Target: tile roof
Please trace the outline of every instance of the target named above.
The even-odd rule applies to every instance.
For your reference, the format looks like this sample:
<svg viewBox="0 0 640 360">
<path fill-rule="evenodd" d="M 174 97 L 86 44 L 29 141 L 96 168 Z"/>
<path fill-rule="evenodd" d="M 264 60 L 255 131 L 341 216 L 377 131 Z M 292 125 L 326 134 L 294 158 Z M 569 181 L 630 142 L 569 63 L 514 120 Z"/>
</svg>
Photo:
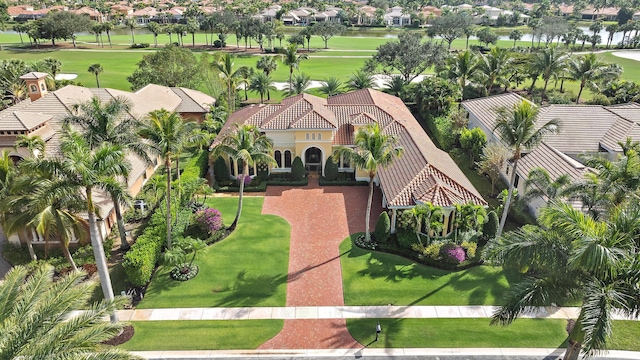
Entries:
<svg viewBox="0 0 640 360">
<path fill-rule="evenodd" d="M 487 97 L 468 100 L 463 101 L 462 104 L 466 111 L 475 116 L 487 130 L 493 132 L 496 124 L 496 120 L 498 117 L 498 109 L 504 108 L 511 109 L 515 105 L 526 99 L 514 93 L 504 93 L 506 94 L 495 95 Z"/>
<path fill-rule="evenodd" d="M 486 202 L 447 153 L 436 147 L 404 104 L 399 98 L 371 89 L 364 89 L 324 99 L 306 94 L 284 99 L 281 104 L 263 105 L 255 105 L 243 108 L 233 113 L 221 131 L 221 135 L 230 132 L 236 124 L 253 124 L 264 130 L 282 130 L 304 128 L 311 126 L 322 129 L 334 129 L 333 145 L 352 145 L 354 125 L 360 125 L 377 122 L 386 134 L 397 136 L 399 145 L 404 148 L 404 155 L 394 161 L 388 168 L 379 170 L 381 186 L 389 207 L 412 207 L 418 202 L 430 202 L 440 206 L 451 206 L 455 204 L 470 202 L 486 206 Z M 215 147 L 222 135 L 211 145 Z"/>
<path fill-rule="evenodd" d="M 199 91 L 194 90 L 186 88 L 174 88 L 176 87 L 170 89 L 183 100 L 175 110 L 176 111 L 182 113 L 204 112 L 208 112 L 211 106 L 215 103 L 215 99 Z"/>
<path fill-rule="evenodd" d="M 49 76 L 49 74 L 48 73 L 38 72 L 30 72 L 21 76 L 20 75 L 20 79 L 27 80 L 32 80 L 44 78 Z"/>
<path fill-rule="evenodd" d="M 572 158 L 545 142 L 543 142 L 530 153 L 522 157 L 518 164 L 517 174 L 523 179 L 527 178 L 530 171 L 536 168 L 544 168 L 549 174 L 552 180 L 564 175 L 569 175 L 572 182 L 577 182 L 583 179 L 585 174 L 590 171 L 589 167 Z"/>
</svg>

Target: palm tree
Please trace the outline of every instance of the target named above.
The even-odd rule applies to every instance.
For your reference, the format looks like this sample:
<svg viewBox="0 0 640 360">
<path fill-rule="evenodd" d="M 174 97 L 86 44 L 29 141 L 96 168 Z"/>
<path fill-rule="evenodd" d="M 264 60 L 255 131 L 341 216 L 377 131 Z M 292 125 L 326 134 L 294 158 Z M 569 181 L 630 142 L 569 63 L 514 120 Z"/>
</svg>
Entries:
<svg viewBox="0 0 640 360">
<path fill-rule="evenodd" d="M 578 105 L 583 89 L 587 86 L 591 88 L 596 88 L 598 84 L 604 81 L 613 80 L 617 78 L 620 75 L 621 71 L 620 67 L 605 62 L 592 53 L 591 53 L 575 58 L 571 58 L 568 62 L 567 67 L 568 77 L 572 80 L 576 81 L 580 83 L 580 87 L 576 102 Z"/>
<path fill-rule="evenodd" d="M 237 162 L 242 164 L 242 173 L 239 168 L 237 171 L 242 174 L 238 177 L 239 181 L 239 201 L 236 216 L 233 222 L 228 229 L 232 232 L 236 227 L 241 214 L 245 178 L 249 176 L 249 166 L 253 166 L 256 164 L 275 165 L 276 161 L 272 156 L 273 141 L 265 135 L 261 134 L 260 130 L 256 127 L 252 125 L 236 125 L 235 130 L 223 136 L 214 146 L 212 152 L 212 159 L 216 159 L 221 156 L 227 156 Z"/>
<path fill-rule="evenodd" d="M 90 281 L 83 281 L 87 274 L 83 272 L 73 272 L 53 282 L 54 272 L 52 266 L 43 266 L 31 272 L 25 267 L 19 266 L 13 268 L 6 276 L 5 281 L 0 284 L 0 303 L 4 304 L 0 310 L 0 327 L 3 337 L 0 347 L 0 359 L 44 359 L 59 360 L 73 358 L 89 358 L 99 360 L 140 359 L 117 347 L 104 346 L 100 343 L 110 339 L 122 332 L 123 324 L 105 322 L 100 320 L 127 302 L 126 298 L 120 297 L 89 305 L 89 300 L 97 283 Z M 89 310 L 80 312 L 75 310 Z"/>
<path fill-rule="evenodd" d="M 288 88 L 287 95 L 291 96 L 292 95 L 298 95 L 306 92 L 310 84 L 311 80 L 309 75 L 303 73 L 294 75 L 292 87 Z"/>
<path fill-rule="evenodd" d="M 245 101 L 249 100 L 248 99 L 248 88 L 250 85 L 250 80 L 255 72 L 254 68 L 250 67 L 244 66 L 239 69 L 240 71 L 240 75 L 242 79 L 242 83 L 244 90 L 245 97 Z"/>
<path fill-rule="evenodd" d="M 114 29 L 114 24 L 111 22 L 106 22 L 104 23 L 103 24 L 103 29 L 106 34 L 107 34 L 110 47 L 112 47 L 112 44 L 110 36 L 110 31 Z"/>
<path fill-rule="evenodd" d="M 101 65 L 97 63 L 89 66 L 88 71 L 89 72 L 94 74 L 96 78 L 97 89 L 98 88 L 100 88 L 99 78 L 99 74 L 103 72 L 103 69 Z"/>
<path fill-rule="evenodd" d="M 443 226 L 442 219 L 443 215 L 443 211 L 442 207 L 436 206 L 429 202 L 427 203 L 420 204 L 412 208 L 412 213 L 417 220 L 416 235 L 421 245 L 422 243 L 420 233 L 422 232 L 423 224 L 426 225 L 427 246 L 431 243 L 431 230 L 438 232 Z"/>
<path fill-rule="evenodd" d="M 368 71 L 358 70 L 350 76 L 348 80 L 347 87 L 351 90 L 356 90 L 360 89 L 373 88 L 374 82 L 373 76 Z"/>
<path fill-rule="evenodd" d="M 165 109 L 161 109 L 150 112 L 148 116 L 147 122 L 143 123 L 138 132 L 139 136 L 149 141 L 149 147 L 152 152 L 163 158 L 165 169 L 167 175 L 166 182 L 166 206 L 167 228 L 167 247 L 171 250 L 171 182 L 172 178 L 171 173 L 172 162 L 175 157 L 176 161 L 180 152 L 192 141 L 199 141 L 198 137 L 195 130 L 196 126 L 195 122 L 186 122 L 175 112 L 170 112 Z M 179 163 L 176 170 L 179 175 Z"/>
<path fill-rule="evenodd" d="M 152 21 L 147 24 L 147 29 L 153 34 L 154 38 L 154 47 L 157 47 L 157 36 L 162 32 L 162 28 L 160 24 L 156 22 Z"/>
<path fill-rule="evenodd" d="M 459 84 L 462 90 L 466 87 L 468 79 L 475 73 L 478 66 L 478 61 L 477 57 L 474 52 L 468 50 L 459 53 L 455 56 L 448 58 L 449 72 L 449 78 L 458 79 Z"/>
<path fill-rule="evenodd" d="M 264 95 L 268 93 L 270 89 L 275 89 L 271 77 L 264 72 L 258 72 L 253 75 L 250 80 L 249 85 L 249 90 L 258 92 L 260 95 L 260 103 L 262 104 L 264 101 Z"/>
<path fill-rule="evenodd" d="M 551 201 L 559 198 L 563 198 L 568 195 L 567 191 L 568 187 L 571 183 L 571 178 L 566 174 L 561 175 L 554 180 L 544 168 L 534 168 L 529 173 L 526 182 L 526 190 L 525 199 L 534 199 L 540 197 L 548 201 Z"/>
<path fill-rule="evenodd" d="M 516 45 L 516 42 L 520 40 L 523 36 L 523 35 L 522 31 L 518 29 L 513 29 L 509 34 L 509 39 L 513 40 L 514 42 L 513 46 L 515 49 Z"/>
<path fill-rule="evenodd" d="M 272 72 L 276 71 L 278 66 L 277 62 L 273 56 L 262 56 L 258 61 L 256 65 L 256 68 L 263 71 L 267 76 L 270 76 Z M 270 100 L 270 92 L 268 89 L 267 94 L 267 100 Z"/>
<path fill-rule="evenodd" d="M 32 157 L 38 157 L 43 155 L 46 147 L 46 143 L 41 137 L 37 135 L 33 136 L 23 135 L 18 135 L 14 144 L 14 147 L 16 150 L 23 147 L 27 149 Z"/>
<path fill-rule="evenodd" d="M 127 18 L 125 21 L 125 26 L 129 28 L 131 33 L 132 39 L 132 44 L 135 44 L 134 30 L 137 26 L 137 23 L 135 18 Z"/>
<path fill-rule="evenodd" d="M 140 142 L 136 132 L 140 124 L 137 120 L 130 116 L 131 104 L 127 99 L 119 97 L 110 100 L 103 104 L 98 97 L 93 96 L 90 101 L 74 105 L 72 114 L 63 119 L 64 123 L 79 126 L 80 130 L 87 141 L 91 149 L 95 149 L 103 143 L 119 146 L 141 158 L 147 163 L 152 162 L 146 151 L 147 147 L 144 143 Z M 113 202 L 121 243 L 121 249 L 125 250 L 129 248 L 126 236 L 121 210 L 121 204 L 130 205 L 131 198 L 128 192 L 123 192 L 116 188 L 110 195 Z"/>
<path fill-rule="evenodd" d="M 615 33 L 619 31 L 620 27 L 619 25 L 614 23 L 607 26 L 605 29 L 609 34 L 608 36 L 606 45 L 607 49 L 609 48 L 613 40 L 613 37 Z"/>
<path fill-rule="evenodd" d="M 328 97 L 340 94 L 344 91 L 341 90 L 342 82 L 338 78 L 334 77 L 329 77 L 323 81 L 323 85 L 317 90 Z"/>
<path fill-rule="evenodd" d="M 283 54 L 282 61 L 284 65 L 289 67 L 289 89 L 292 89 L 293 81 L 292 83 L 293 73 L 294 69 L 298 69 L 301 61 L 309 58 L 306 54 L 297 55 L 298 45 L 293 43 L 292 43 L 285 49 L 285 53 Z"/>
<path fill-rule="evenodd" d="M 402 156 L 404 150 L 401 146 L 396 146 L 397 141 L 397 137 L 393 135 L 384 134 L 377 123 L 362 127 L 356 132 L 354 142 L 354 147 L 339 146 L 334 151 L 333 155 L 334 161 L 338 161 L 341 157 L 350 159 L 350 163 L 356 168 L 366 171 L 369 177 L 369 196 L 367 206 L 365 225 L 365 238 L 368 243 L 370 240 L 369 223 L 373 194 L 373 181 L 379 170 L 388 167 L 393 162 L 395 158 Z"/>
<path fill-rule="evenodd" d="M 60 73 L 62 67 L 62 63 L 58 59 L 54 58 L 45 58 L 43 61 L 44 64 L 49 71 L 48 71 L 51 75 L 52 78 L 55 79 L 56 75 Z"/>
<path fill-rule="evenodd" d="M 544 84 L 542 95 L 542 99 L 546 99 L 546 92 L 549 80 L 557 75 L 565 69 L 567 56 L 556 46 L 550 46 L 535 54 L 533 58 L 532 66 L 537 72 L 541 74 Z"/>
<path fill-rule="evenodd" d="M 556 303 L 577 302 L 581 304 L 579 316 L 570 332 L 567 352 L 564 358 L 568 360 L 576 360 L 581 350 L 586 357 L 604 349 L 611 334 L 612 316 L 615 310 L 628 316 L 635 315 L 640 307 L 637 295 L 637 285 L 640 280 L 637 270 L 636 254 L 640 251 L 637 239 L 637 230 L 640 225 L 640 207 L 637 201 L 629 201 L 612 210 L 606 220 L 597 220 L 565 203 L 554 203 L 549 207 L 542 209 L 539 219 L 540 226 L 526 226 L 489 243 L 485 255 L 498 264 L 531 270 L 527 277 L 518 284 L 507 294 L 505 303 L 493 314 L 492 323 L 508 325 L 526 312 L 528 306 L 542 306 Z"/>
<path fill-rule="evenodd" d="M 522 150 L 525 149 L 531 150 L 539 144 L 547 134 L 558 132 L 558 119 L 553 119 L 542 125 L 537 124 L 536 119 L 539 108 L 527 101 L 523 101 L 514 105 L 512 109 L 507 109 L 503 108 L 499 110 L 499 115 L 494 129 L 505 144 L 513 150 L 512 166 L 508 192 L 503 211 L 497 235 L 498 237 L 502 234 L 508 213 L 513 192 L 517 169 L 518 162 L 522 155 Z"/>
<path fill-rule="evenodd" d="M 406 83 L 402 76 L 395 76 L 391 75 L 384 83 L 384 87 L 383 91 L 386 93 L 391 94 L 397 97 L 401 97 L 404 93 L 405 88 L 407 84 Z"/>
<path fill-rule="evenodd" d="M 225 52 L 217 61 L 213 62 L 213 67 L 219 71 L 220 77 L 224 80 L 227 96 L 227 104 L 230 112 L 234 112 L 235 106 L 236 91 L 238 84 L 238 80 L 241 79 L 244 66 L 234 70 L 234 64 L 235 56 Z"/>
<path fill-rule="evenodd" d="M 483 81 L 487 89 L 487 93 L 490 95 L 494 85 L 498 84 L 498 85 L 502 84 L 506 81 L 506 77 L 513 59 L 507 50 L 496 47 L 494 47 L 488 54 L 481 56 L 477 66 L 477 71 L 476 72 Z"/>
<path fill-rule="evenodd" d="M 104 296 L 107 301 L 113 300 L 114 297 L 103 246 L 99 236 L 96 218 L 96 208 L 93 198 L 95 189 L 101 189 L 108 192 L 123 185 L 115 178 L 128 176 L 130 166 L 125 159 L 125 154 L 122 147 L 103 143 L 93 151 L 86 138 L 81 134 L 65 127 L 62 134 L 61 157 L 55 158 L 34 159 L 33 161 L 25 160 L 22 165 L 28 171 L 38 172 L 60 176 L 59 187 L 69 187 L 77 191 L 84 190 L 84 195 L 86 200 L 85 207 L 88 217 L 90 238 Z M 114 312 L 111 318 L 113 322 L 117 322 L 117 316 Z"/>
</svg>

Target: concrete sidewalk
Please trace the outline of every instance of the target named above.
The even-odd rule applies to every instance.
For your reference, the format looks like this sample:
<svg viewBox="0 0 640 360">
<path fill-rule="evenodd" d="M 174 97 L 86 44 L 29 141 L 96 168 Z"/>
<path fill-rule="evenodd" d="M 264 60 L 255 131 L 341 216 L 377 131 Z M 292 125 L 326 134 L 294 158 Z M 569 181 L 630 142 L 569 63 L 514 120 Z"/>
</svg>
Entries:
<svg viewBox="0 0 640 360">
<path fill-rule="evenodd" d="M 418 360 L 446 360 L 556 360 L 561 359 L 565 352 L 564 348 L 551 349 L 535 348 L 402 348 L 391 349 L 377 348 L 362 348 L 357 349 L 305 350 L 239 350 L 187 351 L 158 351 L 132 352 L 147 359 L 159 360 L 178 359 L 262 359 L 266 358 L 273 359 L 303 359 L 307 360 L 314 359 L 347 359 L 352 360 L 356 359 L 374 358 L 378 360 L 387 359 Z M 630 359 L 640 359 L 640 353 L 627 351 L 611 351 L 596 356 L 591 359 L 625 360 Z"/>
<path fill-rule="evenodd" d="M 276 319 L 318 319 L 389 318 L 490 318 L 497 306 L 316 306 L 302 306 L 300 307 L 247 307 L 225 308 L 177 308 L 122 310 L 118 312 L 120 320 L 127 321 L 193 320 L 253 320 Z M 574 319 L 578 317 L 580 307 L 555 307 L 549 306 L 532 308 L 522 317 L 527 318 Z M 639 320 L 627 318 L 621 314 L 614 314 L 613 319 L 618 320 Z"/>
</svg>

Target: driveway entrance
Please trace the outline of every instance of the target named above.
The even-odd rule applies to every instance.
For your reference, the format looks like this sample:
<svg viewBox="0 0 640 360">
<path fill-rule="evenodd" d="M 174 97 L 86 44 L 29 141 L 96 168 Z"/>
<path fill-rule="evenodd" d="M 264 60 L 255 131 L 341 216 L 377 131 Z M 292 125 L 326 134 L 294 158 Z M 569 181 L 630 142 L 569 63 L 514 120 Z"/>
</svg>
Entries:
<svg viewBox="0 0 640 360">
<path fill-rule="evenodd" d="M 272 186 L 268 187 L 263 207 L 263 213 L 277 215 L 287 220 L 291 225 L 291 236 L 288 279 L 287 284 L 287 307 L 322 306 L 343 306 L 344 302 L 340 261 L 339 244 L 350 234 L 364 230 L 364 225 L 368 191 L 367 186 L 345 187 L 318 187 L 318 179 L 309 179 L 309 186 L 296 188 Z M 322 320 L 285 320 L 284 329 L 276 336 L 261 346 L 262 349 L 311 349 L 350 348 L 361 347 L 347 331 L 345 319 L 324 319 Z M 370 228 L 374 229 L 376 220 L 381 211 L 381 191 L 375 188 Z"/>
</svg>

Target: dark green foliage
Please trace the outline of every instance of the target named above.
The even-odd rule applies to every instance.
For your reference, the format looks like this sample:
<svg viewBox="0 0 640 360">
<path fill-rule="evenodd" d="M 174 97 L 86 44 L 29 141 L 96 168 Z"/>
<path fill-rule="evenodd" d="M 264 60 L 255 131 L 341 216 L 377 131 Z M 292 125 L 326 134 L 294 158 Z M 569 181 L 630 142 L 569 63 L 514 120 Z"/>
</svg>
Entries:
<svg viewBox="0 0 640 360">
<path fill-rule="evenodd" d="M 460 89 L 456 82 L 437 77 L 429 77 L 418 84 L 412 86 L 410 92 L 413 92 L 415 101 L 422 116 L 426 118 L 430 116 L 437 117 L 447 114 L 451 108 L 454 102 L 461 98 L 462 94 Z"/>
<path fill-rule="evenodd" d="M 418 241 L 418 240 L 415 232 L 404 230 L 399 230 L 397 233 L 397 238 L 398 244 L 400 248 L 408 249 L 412 249 L 412 245 L 419 242 Z"/>
<path fill-rule="evenodd" d="M 333 157 L 329 156 L 325 164 L 324 173 L 325 180 L 334 181 L 337 179 L 338 175 L 338 164 L 334 162 Z"/>
<path fill-rule="evenodd" d="M 200 64 L 194 54 L 188 49 L 181 47 L 170 45 L 156 52 L 145 55 L 138 64 L 138 68 L 126 79 L 132 84 L 133 91 L 141 88 L 150 83 L 172 87 L 198 88 L 203 79 L 203 74 L 200 68 Z"/>
<path fill-rule="evenodd" d="M 86 16 L 80 15 L 66 11 L 52 11 L 46 16 L 35 21 L 35 36 L 39 39 L 44 39 L 51 40 L 54 47 L 55 45 L 55 40 L 62 39 L 71 39 L 74 37 L 74 33 L 87 30 L 90 26 L 90 19 Z"/>
<path fill-rule="evenodd" d="M 444 116 L 432 118 L 428 116 L 426 122 L 429 129 L 433 135 L 437 143 L 442 150 L 448 151 L 452 149 L 455 144 L 456 136 L 453 130 L 452 124 L 448 117 Z"/>
<path fill-rule="evenodd" d="M 214 163 L 213 167 L 215 180 L 219 183 L 225 183 L 229 181 L 230 179 L 229 169 L 228 169 L 227 165 L 222 157 L 218 157 Z"/>
<path fill-rule="evenodd" d="M 488 212 L 487 216 L 488 216 L 487 222 L 483 225 L 483 237 L 488 240 L 494 239 L 497 233 L 499 224 L 499 220 L 497 214 L 493 210 Z"/>
<path fill-rule="evenodd" d="M 383 211 L 380 215 L 377 221 L 374 233 L 375 240 L 379 243 L 387 242 L 390 235 L 391 226 L 389 217 L 387 212 Z"/>
<path fill-rule="evenodd" d="M 264 182 L 262 181 L 267 181 L 269 177 L 269 172 L 268 167 L 266 164 L 260 163 L 258 164 L 257 165 L 257 172 L 256 176 L 259 181 Z"/>
<path fill-rule="evenodd" d="M 298 155 L 297 155 L 293 161 L 291 169 L 291 177 L 293 181 L 301 181 L 305 176 L 305 169 L 301 159 Z"/>
</svg>

